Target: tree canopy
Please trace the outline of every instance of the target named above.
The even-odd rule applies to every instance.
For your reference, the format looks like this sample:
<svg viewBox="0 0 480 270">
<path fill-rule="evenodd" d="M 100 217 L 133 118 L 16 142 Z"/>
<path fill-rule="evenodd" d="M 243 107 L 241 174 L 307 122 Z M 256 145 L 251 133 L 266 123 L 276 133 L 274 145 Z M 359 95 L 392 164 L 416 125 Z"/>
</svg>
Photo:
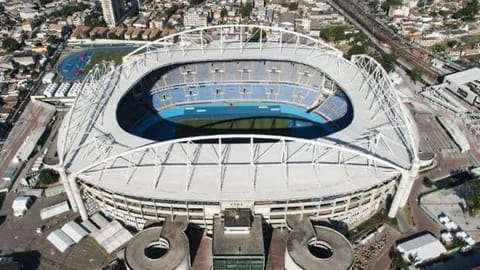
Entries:
<svg viewBox="0 0 480 270">
<path fill-rule="evenodd" d="M 468 191 L 466 193 L 465 200 L 467 205 L 470 212 L 475 213 L 479 211 L 480 209 L 480 180 L 476 179 L 473 179 L 466 182 L 466 186 Z"/>
<path fill-rule="evenodd" d="M 39 185 L 42 186 L 46 186 L 57 182 L 59 178 L 59 176 L 54 170 L 48 169 L 44 169 L 40 171 L 39 178 Z"/>
<path fill-rule="evenodd" d="M 2 48 L 6 50 L 8 52 L 12 52 L 20 48 L 21 44 L 16 41 L 15 39 L 8 37 L 4 39 L 2 43 Z"/>
<path fill-rule="evenodd" d="M 197 5 L 202 3 L 206 0 L 190 0 L 190 5 Z"/>
<path fill-rule="evenodd" d="M 262 36 L 262 40 L 264 40 L 266 37 L 265 32 L 263 32 L 263 30 L 259 28 L 253 28 L 252 32 L 252 36 L 251 34 L 249 41 L 254 42 L 259 42 L 260 40 L 260 36 Z"/>
<path fill-rule="evenodd" d="M 240 12 L 242 17 L 245 18 L 250 17 L 251 11 L 252 13 L 252 8 L 253 8 L 251 3 L 249 2 L 245 3 L 247 4 L 242 4 L 242 6 Z"/>
<path fill-rule="evenodd" d="M 384 53 L 381 56 L 380 60 L 379 58 L 378 60 L 385 70 L 386 71 L 389 73 L 389 72 L 393 71 L 395 64 L 395 62 L 397 58 L 395 54 L 393 53 L 390 54 Z"/>
<path fill-rule="evenodd" d="M 227 7 L 223 7 L 221 10 L 221 12 L 220 16 L 223 18 L 228 16 L 228 12 L 226 8 Z"/>
<path fill-rule="evenodd" d="M 390 7 L 390 6 L 395 5 L 400 5 L 402 4 L 402 0 L 387 0 L 381 4 L 381 8 L 386 11 L 388 12 L 388 11 Z"/>
<path fill-rule="evenodd" d="M 457 19 L 461 19 L 465 21 L 470 21 L 474 20 L 474 16 L 480 11 L 480 6 L 478 2 L 478 0 L 473 0 L 469 2 L 468 2 L 465 7 L 456 12 L 453 16 L 453 18 Z"/>
<path fill-rule="evenodd" d="M 344 40 L 348 37 L 345 34 L 346 28 L 347 30 L 346 26 L 342 25 L 332 25 L 321 29 L 320 33 L 320 37 L 325 40 L 329 42 L 336 41 Z"/>
<path fill-rule="evenodd" d="M 366 53 L 366 49 L 365 46 L 361 46 L 361 45 L 354 44 L 348 51 L 347 54 L 350 56 L 358 54 L 364 54 Z"/>
<path fill-rule="evenodd" d="M 418 67 L 414 67 L 410 72 L 410 76 L 413 81 L 416 82 L 421 80 L 422 76 L 422 72 Z"/>
</svg>

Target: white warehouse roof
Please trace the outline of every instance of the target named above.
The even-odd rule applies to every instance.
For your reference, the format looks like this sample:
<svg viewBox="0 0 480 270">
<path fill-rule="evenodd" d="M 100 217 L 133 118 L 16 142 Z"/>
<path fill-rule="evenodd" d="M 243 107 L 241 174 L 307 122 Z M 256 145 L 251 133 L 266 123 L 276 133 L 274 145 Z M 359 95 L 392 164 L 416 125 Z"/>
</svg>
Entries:
<svg viewBox="0 0 480 270">
<path fill-rule="evenodd" d="M 118 221 L 115 220 L 111 222 L 105 227 L 104 227 L 99 231 L 91 234 L 98 243 L 100 245 L 109 253 L 113 252 L 115 250 L 130 240 L 134 236 L 130 232 L 121 225 Z"/>
<path fill-rule="evenodd" d="M 397 245 L 397 248 L 402 254 L 405 258 L 411 257 L 415 258 L 416 262 L 421 262 L 438 257 L 442 254 L 447 252 L 447 251 L 440 241 L 430 234 L 425 234 L 420 236 L 404 242 Z"/>
<path fill-rule="evenodd" d="M 82 239 L 88 235 L 88 232 L 84 229 L 78 224 L 74 221 L 69 221 L 71 222 L 66 223 L 61 229 L 64 233 L 68 235 L 71 239 L 77 243 Z"/>
<path fill-rule="evenodd" d="M 44 220 L 57 215 L 61 214 L 70 210 L 70 209 L 69 205 L 67 201 L 63 201 L 63 202 L 44 208 L 40 210 L 40 216 L 42 220 Z"/>
<path fill-rule="evenodd" d="M 472 81 L 479 80 L 480 80 L 480 68 L 473 68 L 462 71 L 449 75 L 445 76 L 443 82 L 447 82 L 448 81 L 453 82 L 457 84 L 464 84 Z"/>
<path fill-rule="evenodd" d="M 62 230 L 58 229 L 49 234 L 47 237 L 47 241 L 48 240 L 59 250 L 63 253 L 66 249 L 74 244 L 74 241 L 66 234 L 62 231 Z"/>
</svg>

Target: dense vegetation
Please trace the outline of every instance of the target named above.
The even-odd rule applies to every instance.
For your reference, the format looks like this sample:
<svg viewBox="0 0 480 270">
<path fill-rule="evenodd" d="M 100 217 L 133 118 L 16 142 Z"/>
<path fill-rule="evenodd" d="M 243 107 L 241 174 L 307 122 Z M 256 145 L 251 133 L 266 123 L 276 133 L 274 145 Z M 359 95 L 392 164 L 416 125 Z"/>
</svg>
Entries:
<svg viewBox="0 0 480 270">
<path fill-rule="evenodd" d="M 474 16 L 480 11 L 480 4 L 479 6 L 478 0 L 473 0 L 469 2 L 468 2 L 465 7 L 461 9 L 453 15 L 453 18 L 457 19 L 461 19 L 465 21 L 472 21 L 474 20 Z"/>
<path fill-rule="evenodd" d="M 38 185 L 43 187 L 58 182 L 59 178 L 59 176 L 56 171 L 49 169 L 44 169 L 40 171 L 39 177 L 39 181 Z"/>
<path fill-rule="evenodd" d="M 8 52 L 12 52 L 20 48 L 21 46 L 22 45 L 15 40 L 15 39 L 8 37 L 4 39 L 2 43 L 2 48 Z"/>
<path fill-rule="evenodd" d="M 466 182 L 466 184 L 467 190 L 465 198 L 466 203 L 469 210 L 472 214 L 477 214 L 480 209 L 480 180 L 476 179 L 473 179 Z"/>
</svg>

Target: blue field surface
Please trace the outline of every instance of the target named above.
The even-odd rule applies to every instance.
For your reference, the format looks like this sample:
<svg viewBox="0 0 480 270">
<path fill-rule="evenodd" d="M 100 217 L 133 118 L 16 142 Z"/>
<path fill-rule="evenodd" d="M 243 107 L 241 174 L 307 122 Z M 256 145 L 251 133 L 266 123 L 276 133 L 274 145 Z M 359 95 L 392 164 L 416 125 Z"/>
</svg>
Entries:
<svg viewBox="0 0 480 270">
<path fill-rule="evenodd" d="M 96 47 L 75 52 L 72 53 L 60 60 L 59 64 L 57 66 L 57 71 L 60 75 L 64 81 L 75 81 L 84 79 L 85 76 L 84 71 L 85 68 L 92 57 L 96 52 L 103 51 L 101 52 L 116 50 L 132 50 L 136 48 L 132 46 L 115 46 L 113 47 Z"/>
<path fill-rule="evenodd" d="M 94 53 L 94 49 L 89 49 L 78 52 L 73 53 L 61 60 L 57 67 L 57 72 L 62 76 L 63 80 L 67 81 L 80 80 L 84 78 L 85 74 L 83 74 L 83 71 L 88 62 L 91 58 Z"/>
</svg>

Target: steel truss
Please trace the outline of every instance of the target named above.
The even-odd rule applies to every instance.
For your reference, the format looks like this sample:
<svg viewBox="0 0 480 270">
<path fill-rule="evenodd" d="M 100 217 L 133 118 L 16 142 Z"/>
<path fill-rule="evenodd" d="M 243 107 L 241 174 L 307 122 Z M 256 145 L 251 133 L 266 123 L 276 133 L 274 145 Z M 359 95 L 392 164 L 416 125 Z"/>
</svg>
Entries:
<svg viewBox="0 0 480 270">
<path fill-rule="evenodd" d="M 256 187 L 259 167 L 278 166 L 282 167 L 283 180 L 288 189 L 290 181 L 289 170 L 294 170 L 298 166 L 310 165 L 318 176 L 323 174 L 319 167 L 332 166 L 341 168 L 347 176 L 355 176 L 355 167 L 370 167 L 375 173 L 379 170 L 406 174 L 410 169 L 407 164 L 401 165 L 381 155 L 384 148 L 389 156 L 395 156 L 394 149 L 406 148 L 410 156 L 409 161 L 406 154 L 402 158 L 410 164 L 417 160 L 418 141 L 415 126 L 398 96 L 386 72 L 375 60 L 367 56 L 354 56 L 350 62 L 342 57 L 342 53 L 325 42 L 300 34 L 273 27 L 244 25 L 224 25 L 200 28 L 179 33 L 154 41 L 139 48 L 123 58 L 125 64 L 115 69 L 111 63 L 103 63 L 87 75 L 80 92 L 59 133 L 58 149 L 61 167 L 69 173 L 68 179 L 77 202 L 81 205 L 80 193 L 75 180 L 77 176 L 98 174 L 102 175 L 108 171 L 121 171 L 124 178 L 122 186 L 139 180 L 136 174 L 149 169 L 155 173 L 140 176 L 147 179 L 153 188 L 160 187 L 164 172 L 172 168 L 184 168 L 184 190 L 191 190 L 194 174 L 197 169 L 215 170 L 217 174 L 217 190 L 222 190 L 225 186 L 227 169 L 237 167 L 248 168 L 252 177 L 248 180 L 253 191 Z M 365 103 L 370 104 L 369 113 L 372 121 L 383 113 L 387 116 L 380 119 L 389 123 L 378 122 L 379 126 L 366 126 L 356 130 L 359 134 L 352 134 L 352 141 L 346 142 L 331 140 L 310 140 L 281 136 L 245 134 L 214 135 L 172 140 L 133 147 L 116 142 L 113 134 L 99 130 L 95 123 L 103 121 L 116 121 L 112 119 L 103 119 L 102 115 L 109 99 L 118 87 L 119 80 L 135 78 L 134 74 L 156 58 L 194 51 L 200 53 L 212 50 L 223 52 L 232 50 L 276 50 L 280 53 L 286 49 L 292 50 L 303 49 L 314 59 L 325 54 L 335 58 L 337 70 L 340 74 L 341 64 L 348 61 L 360 69 L 357 76 L 362 75 L 363 83 L 360 91 L 365 90 Z M 233 139 L 247 140 L 248 155 L 235 159 L 229 159 L 233 155 L 232 146 L 228 141 Z M 88 166 L 71 170 L 67 169 L 76 158 L 90 161 Z M 274 153 L 273 157 L 267 160 L 262 157 Z M 332 78 L 332 85 L 336 83 Z"/>
<path fill-rule="evenodd" d="M 289 182 L 288 171 L 298 165 L 311 165 L 316 171 L 322 166 L 341 166 L 347 175 L 353 176 L 355 167 L 370 167 L 375 170 L 379 169 L 395 171 L 403 171 L 405 170 L 390 161 L 344 145 L 282 136 L 240 134 L 228 134 L 193 137 L 160 142 L 129 150 L 93 163 L 75 173 L 75 175 L 98 173 L 103 173 L 108 170 L 122 170 L 125 185 L 134 180 L 134 175 L 138 170 L 154 168 L 155 172 L 150 181 L 152 188 L 157 188 L 162 177 L 162 172 L 169 168 L 185 168 L 185 190 L 189 190 L 195 170 L 201 167 L 218 170 L 218 190 L 221 190 L 226 179 L 224 177 L 226 168 L 238 166 L 250 167 L 253 177 L 249 180 L 253 191 L 255 190 L 256 178 L 256 171 L 259 166 L 268 166 L 283 165 L 284 180 L 287 187 Z M 241 156 L 230 160 L 232 144 L 227 142 L 233 139 L 243 139 L 249 154 Z M 275 150 L 274 156 L 266 160 L 262 158 Z M 300 152 L 309 152 L 308 159 Z M 265 144 L 269 147 L 260 147 Z M 272 141 L 267 144 L 265 140 Z M 296 156 L 302 156 L 299 160 Z"/>
<path fill-rule="evenodd" d="M 112 92 L 116 89 L 115 85 L 120 75 L 115 70 L 114 62 L 104 62 L 97 65 L 90 71 L 82 82 L 81 90 L 76 98 L 72 107 L 62 125 L 61 132 L 59 135 L 59 147 L 58 149 L 60 164 L 68 164 L 73 158 L 77 149 L 82 148 L 85 144 L 95 143 L 99 144 L 99 148 L 107 147 L 104 145 L 114 145 L 106 138 L 110 138 L 108 134 L 95 138 L 95 142 L 86 141 L 88 135 L 93 128 Z"/>
<path fill-rule="evenodd" d="M 368 86 L 368 91 L 367 95 L 372 95 L 372 109 L 376 107 L 377 113 L 373 116 L 375 117 L 381 109 L 384 112 L 392 124 L 403 143 L 409 150 L 412 160 L 418 160 L 418 140 L 416 126 L 404 105 L 398 96 L 391 80 L 386 72 L 379 63 L 369 56 L 365 55 L 352 55 L 352 61 L 361 71 L 366 78 L 365 82 Z"/>
</svg>

